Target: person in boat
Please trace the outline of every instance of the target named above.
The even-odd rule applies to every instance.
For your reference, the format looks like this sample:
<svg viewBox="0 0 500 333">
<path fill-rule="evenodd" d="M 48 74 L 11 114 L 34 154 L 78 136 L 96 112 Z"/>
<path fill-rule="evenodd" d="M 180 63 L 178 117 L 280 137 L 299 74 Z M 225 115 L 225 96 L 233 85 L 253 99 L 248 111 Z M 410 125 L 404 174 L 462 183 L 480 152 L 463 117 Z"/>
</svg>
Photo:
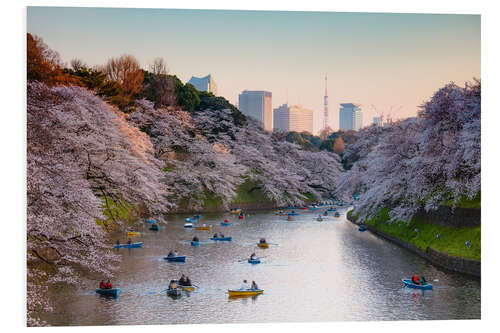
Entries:
<svg viewBox="0 0 500 333">
<path fill-rule="evenodd" d="M 255 281 L 252 281 L 251 289 L 256 290 L 260 289 L 259 288 Z"/>
<path fill-rule="evenodd" d="M 224 238 L 224 234 L 221 233 L 219 236 L 220 238 Z"/>
<path fill-rule="evenodd" d="M 116 245 L 120 245 L 120 241 L 119 238 L 116 242 Z"/>
<path fill-rule="evenodd" d="M 171 250 L 170 250 L 167 256 L 168 257 L 173 257 L 174 255 L 173 251 Z"/>
<path fill-rule="evenodd" d="M 199 242 L 199 238 L 196 236 L 194 236 L 192 240 L 194 242 Z"/>
<path fill-rule="evenodd" d="M 266 239 L 265 238 L 261 238 L 259 242 L 261 244 L 265 244 L 266 243 Z"/>
<path fill-rule="evenodd" d="M 112 289 L 112 285 L 110 281 L 111 280 L 107 280 L 106 284 L 105 282 L 105 288 L 103 289 Z"/>
<path fill-rule="evenodd" d="M 177 250 L 174 250 L 173 255 L 175 257 L 179 256 L 178 255 L 178 254 Z"/>
<path fill-rule="evenodd" d="M 102 289 L 106 289 L 106 284 L 103 279 L 102 281 L 101 279 L 100 285 L 99 283 L 99 288 Z"/>
<path fill-rule="evenodd" d="M 176 289 L 178 288 L 177 282 L 176 284 L 175 280 L 171 280 L 169 284 L 168 290 L 169 288 L 169 290 Z"/>
<path fill-rule="evenodd" d="M 225 218 L 224 223 L 228 223 L 230 222 L 226 219 Z"/>
<path fill-rule="evenodd" d="M 420 279 L 421 284 L 423 285 L 427 285 L 427 282 L 424 276 L 423 275 Z"/>
<path fill-rule="evenodd" d="M 127 244 L 131 245 L 130 244 L 132 243 L 131 239 L 128 239 Z"/>
<path fill-rule="evenodd" d="M 256 256 L 255 252 L 250 255 L 250 260 L 256 260 Z"/>
<path fill-rule="evenodd" d="M 184 274 L 182 274 L 182 275 L 178 282 L 180 284 L 178 285 L 185 286 L 186 284 L 186 278 Z"/>
<path fill-rule="evenodd" d="M 414 274 L 411 279 L 412 283 L 414 284 L 421 285 L 420 278 L 419 279 L 418 275 Z"/>
<path fill-rule="evenodd" d="M 240 288 L 240 290 L 247 290 L 249 289 L 248 285 L 247 280 L 243 280 L 243 282 Z"/>
<path fill-rule="evenodd" d="M 215 233 L 213 236 L 213 238 L 218 238 L 218 233 Z"/>
<path fill-rule="evenodd" d="M 190 281 L 189 277 L 186 277 L 184 286 L 192 286 L 191 279 Z"/>
</svg>

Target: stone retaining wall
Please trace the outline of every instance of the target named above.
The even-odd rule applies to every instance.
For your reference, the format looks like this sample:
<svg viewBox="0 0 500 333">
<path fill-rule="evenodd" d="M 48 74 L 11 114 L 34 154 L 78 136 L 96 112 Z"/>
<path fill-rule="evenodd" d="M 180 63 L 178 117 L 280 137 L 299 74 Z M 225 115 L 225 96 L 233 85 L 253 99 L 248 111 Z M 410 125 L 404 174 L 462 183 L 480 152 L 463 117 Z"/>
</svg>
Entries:
<svg viewBox="0 0 500 333">
<path fill-rule="evenodd" d="M 438 266 L 443 267 L 449 270 L 467 274 L 479 277 L 481 276 L 481 262 L 479 261 L 462 258 L 449 255 L 438 251 L 428 246 L 425 251 L 413 245 L 403 241 L 402 240 L 379 230 L 369 225 L 365 225 L 368 230 L 373 233 L 415 253 L 434 264 Z M 348 217 L 348 220 L 355 224 L 359 225 L 360 223 L 351 218 Z"/>
</svg>

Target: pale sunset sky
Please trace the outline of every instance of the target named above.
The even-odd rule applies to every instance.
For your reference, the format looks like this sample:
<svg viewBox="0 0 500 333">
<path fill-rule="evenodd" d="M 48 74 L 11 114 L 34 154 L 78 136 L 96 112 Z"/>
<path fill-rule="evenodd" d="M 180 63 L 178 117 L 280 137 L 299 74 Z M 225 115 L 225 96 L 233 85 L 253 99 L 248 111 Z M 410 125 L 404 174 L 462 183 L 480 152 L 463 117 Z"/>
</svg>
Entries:
<svg viewBox="0 0 500 333">
<path fill-rule="evenodd" d="M 146 70 L 155 57 L 164 57 L 171 72 L 185 82 L 192 76 L 212 74 L 218 86 L 218 93 L 236 105 L 239 93 L 244 89 L 272 91 L 274 108 L 286 102 L 287 92 L 289 104 L 299 104 L 315 111 L 315 132 L 320 129 L 323 119 L 324 75 L 328 73 L 329 125 L 337 130 L 339 103 L 353 102 L 362 104 L 365 126 L 372 123 L 372 117 L 382 112 L 387 115 L 392 106 L 392 118 L 397 119 L 416 115 L 418 105 L 430 98 L 435 91 L 450 81 L 462 85 L 475 77 L 480 78 L 481 19 L 479 15 L 350 13 L 330 12 L 241 11 L 204 10 L 41 7 L 27 7 L 27 32 L 38 35 L 68 63 L 72 58 L 78 58 L 90 65 L 104 64 L 109 58 L 127 54 L 133 54 Z"/>
</svg>

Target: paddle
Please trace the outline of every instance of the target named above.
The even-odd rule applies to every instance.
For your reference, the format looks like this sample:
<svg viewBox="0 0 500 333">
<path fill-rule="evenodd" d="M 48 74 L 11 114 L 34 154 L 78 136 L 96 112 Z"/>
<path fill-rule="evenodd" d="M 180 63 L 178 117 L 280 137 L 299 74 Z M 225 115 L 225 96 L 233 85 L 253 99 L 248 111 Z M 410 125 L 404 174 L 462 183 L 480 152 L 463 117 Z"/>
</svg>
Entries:
<svg viewBox="0 0 500 333">
<path fill-rule="evenodd" d="M 158 295 L 159 295 L 163 292 L 167 291 L 168 289 L 169 288 L 165 289 L 159 292 Z"/>
</svg>

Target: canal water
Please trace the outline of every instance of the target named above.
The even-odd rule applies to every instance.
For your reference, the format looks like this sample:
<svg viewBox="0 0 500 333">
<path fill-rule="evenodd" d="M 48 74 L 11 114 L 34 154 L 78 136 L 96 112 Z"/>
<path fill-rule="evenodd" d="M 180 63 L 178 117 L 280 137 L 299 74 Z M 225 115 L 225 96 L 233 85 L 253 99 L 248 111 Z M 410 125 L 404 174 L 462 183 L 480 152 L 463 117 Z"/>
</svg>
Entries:
<svg viewBox="0 0 500 333">
<path fill-rule="evenodd" d="M 210 323 L 243 323 L 337 321 L 480 319 L 480 280 L 437 268 L 410 252 L 368 232 L 361 232 L 345 218 L 346 209 L 340 209 L 341 218 L 330 217 L 319 223 L 314 219 L 323 210 L 302 212 L 290 222 L 283 216 L 276 216 L 273 211 L 248 211 L 245 220 L 238 220 L 235 214 L 204 214 L 198 223 L 212 225 L 215 230 L 233 238 L 232 242 L 216 242 L 208 240 L 215 231 L 199 231 L 184 228 L 184 216 L 167 216 L 168 223 L 157 232 L 149 230 L 145 222 L 142 236 L 134 239 L 143 242 L 143 248 L 118 250 L 123 261 L 113 283 L 122 290 L 117 299 L 97 295 L 91 291 L 96 286 L 89 284 L 78 290 L 62 290 L 54 296 L 55 312 L 45 319 L 51 325 L 195 324 Z M 158 292 L 167 288 L 169 280 L 179 278 L 182 273 L 188 276 L 199 289 L 175 299 Z M 226 290 L 239 288 L 243 279 L 254 280 L 265 293 L 252 298 L 229 299 Z M 402 287 L 401 279 L 416 273 L 422 275 L 434 285 L 434 290 L 422 292 Z M 185 263 L 168 263 L 163 258 L 170 250 L 176 250 L 187 258 Z M 261 264 L 251 265 L 244 260 L 254 251 L 263 258 Z M 267 249 L 259 249 L 255 245 L 261 236 L 274 245 Z M 200 247 L 192 247 L 189 242 L 195 234 L 201 239 Z M 234 224 L 225 228 L 219 225 L 227 217 Z"/>
</svg>

